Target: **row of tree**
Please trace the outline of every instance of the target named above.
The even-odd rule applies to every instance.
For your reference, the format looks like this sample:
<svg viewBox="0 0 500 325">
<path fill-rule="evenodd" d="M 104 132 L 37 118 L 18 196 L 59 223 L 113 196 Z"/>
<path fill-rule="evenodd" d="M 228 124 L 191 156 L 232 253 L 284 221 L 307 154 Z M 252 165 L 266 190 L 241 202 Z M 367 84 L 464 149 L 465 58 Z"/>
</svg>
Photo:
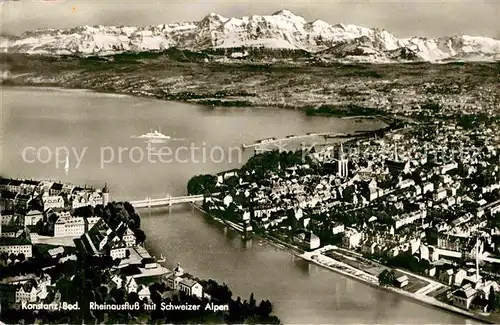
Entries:
<svg viewBox="0 0 500 325">
<path fill-rule="evenodd" d="M 128 202 L 109 202 L 106 206 L 98 205 L 94 207 L 92 206 L 86 206 L 75 209 L 74 212 L 75 216 L 86 218 L 95 217 L 100 217 L 109 225 L 113 228 L 115 226 L 122 222 L 128 226 L 133 231 L 138 243 L 143 243 L 147 237 L 140 227 L 141 227 L 141 223 L 140 216 L 136 212 L 133 206 Z"/>
<path fill-rule="evenodd" d="M 224 188 L 228 191 L 234 191 L 239 183 L 239 177 L 243 177 L 244 181 L 251 181 L 258 180 L 261 184 L 265 178 L 265 176 L 268 172 L 279 172 L 284 169 L 298 165 L 307 164 L 313 167 L 315 166 L 311 158 L 300 150 L 296 151 L 285 151 L 273 150 L 257 154 L 251 157 L 243 167 L 239 170 L 240 176 L 233 176 L 224 180 Z M 217 181 L 217 177 L 213 175 L 206 174 L 194 176 L 188 181 L 187 188 L 188 194 L 192 195 L 213 193 L 216 189 Z"/>
<path fill-rule="evenodd" d="M 387 264 L 394 267 L 400 268 L 404 268 L 412 272 L 421 274 L 425 274 L 430 267 L 430 262 L 425 259 L 418 259 L 414 256 L 408 253 L 401 253 L 392 258 L 387 259 Z"/>
<path fill-rule="evenodd" d="M 0 254 L 0 266 L 5 266 L 8 264 L 16 262 L 23 262 L 25 259 L 25 254 L 22 253 L 16 254 L 13 253 L 9 254 L 5 252 L 4 252 Z"/>
</svg>

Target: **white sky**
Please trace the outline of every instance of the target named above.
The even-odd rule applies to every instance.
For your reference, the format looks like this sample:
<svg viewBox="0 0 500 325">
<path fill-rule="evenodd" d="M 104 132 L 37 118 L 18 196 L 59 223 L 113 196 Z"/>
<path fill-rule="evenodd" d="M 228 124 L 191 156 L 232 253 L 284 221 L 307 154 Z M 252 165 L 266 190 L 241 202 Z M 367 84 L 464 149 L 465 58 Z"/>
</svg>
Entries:
<svg viewBox="0 0 500 325">
<path fill-rule="evenodd" d="M 141 0 L 26 0 L 5 2 L 0 0 L 0 26 L 2 33 L 18 35 L 25 31 L 40 28 L 67 28 L 79 25 L 145 25 L 198 20 L 211 12 L 215 12 L 227 17 L 257 14 L 271 14 L 280 9 L 287 9 L 309 21 L 320 19 L 332 24 L 339 22 L 386 29 L 398 37 L 421 36 L 431 37 L 458 34 L 483 35 L 500 39 L 500 0 L 436 0 L 432 1 L 414 0 L 397 1 L 393 0 L 380 1 L 374 0 L 355 1 L 349 0 L 286 0 L 280 1 L 250 0 L 165 0 L 161 1 Z"/>
</svg>

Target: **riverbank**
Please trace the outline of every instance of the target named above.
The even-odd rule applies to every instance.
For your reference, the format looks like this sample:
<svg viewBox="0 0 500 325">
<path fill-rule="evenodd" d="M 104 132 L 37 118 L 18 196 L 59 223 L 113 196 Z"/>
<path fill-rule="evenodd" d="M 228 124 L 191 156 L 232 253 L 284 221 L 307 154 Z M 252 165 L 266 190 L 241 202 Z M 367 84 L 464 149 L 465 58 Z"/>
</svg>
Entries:
<svg viewBox="0 0 500 325">
<path fill-rule="evenodd" d="M 308 262 L 355 280 L 376 289 L 400 294 L 405 297 L 423 304 L 430 306 L 456 314 L 488 324 L 493 324 L 498 323 L 485 316 L 470 312 L 442 302 L 432 297 L 425 295 L 420 295 L 393 287 L 387 287 L 379 285 L 378 281 L 378 277 L 322 254 L 336 248 L 335 246 L 326 246 L 312 252 L 304 252 L 297 247 L 270 236 L 262 236 L 252 233 L 252 236 L 262 240 L 277 248 L 289 253 Z M 191 205 L 204 215 L 217 222 L 230 228 L 235 231 L 245 235 L 243 228 L 235 223 L 215 217 L 195 204 Z"/>
<path fill-rule="evenodd" d="M 275 247 L 297 256 L 297 254 L 304 252 L 299 248 L 289 244 L 271 236 L 264 236 L 258 235 L 254 233 L 250 233 L 253 238 L 257 238 L 264 241 L 269 244 Z M 247 236 L 247 234 L 242 226 L 236 224 L 236 223 L 218 218 L 207 212 L 203 208 L 199 206 L 195 203 L 190 204 L 199 212 L 222 225 L 227 226 L 233 230 L 239 233 L 243 236 Z"/>
</svg>

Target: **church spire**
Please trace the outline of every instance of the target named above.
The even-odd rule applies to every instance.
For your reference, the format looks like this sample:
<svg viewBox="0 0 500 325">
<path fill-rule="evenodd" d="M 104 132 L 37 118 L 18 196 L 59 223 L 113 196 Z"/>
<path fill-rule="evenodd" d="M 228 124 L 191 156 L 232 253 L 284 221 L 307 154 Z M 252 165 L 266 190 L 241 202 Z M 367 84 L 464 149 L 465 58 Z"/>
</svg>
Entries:
<svg viewBox="0 0 500 325">
<path fill-rule="evenodd" d="M 338 175 L 341 177 L 346 177 L 348 174 L 348 159 L 345 157 L 343 149 L 343 143 L 340 144 L 339 157 L 337 162 L 338 164 Z"/>
<path fill-rule="evenodd" d="M 479 267 L 479 237 L 478 235 L 476 242 L 476 274 L 478 280 L 480 278 Z"/>
</svg>

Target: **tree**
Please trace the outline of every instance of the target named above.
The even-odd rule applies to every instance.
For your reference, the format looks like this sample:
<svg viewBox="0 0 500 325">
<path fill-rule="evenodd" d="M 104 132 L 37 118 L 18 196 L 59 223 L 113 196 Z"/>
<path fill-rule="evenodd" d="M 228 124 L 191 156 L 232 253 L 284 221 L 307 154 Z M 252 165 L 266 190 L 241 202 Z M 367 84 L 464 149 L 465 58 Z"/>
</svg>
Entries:
<svg viewBox="0 0 500 325">
<path fill-rule="evenodd" d="M 496 311 L 500 310 L 500 298 L 498 293 L 494 291 L 494 288 L 492 287 L 491 286 L 490 291 L 488 297 L 488 306 L 491 312 L 492 311 Z"/>
<path fill-rule="evenodd" d="M 254 293 L 252 292 L 250 296 L 249 303 L 249 305 L 252 309 L 256 307 L 256 301 L 254 297 Z"/>
<path fill-rule="evenodd" d="M 146 238 L 146 236 L 143 230 L 140 229 L 136 229 L 134 235 L 135 233 L 136 240 L 138 244 L 141 244 L 145 242 Z"/>
<path fill-rule="evenodd" d="M 100 302 L 106 302 L 108 299 L 108 289 L 105 285 L 101 285 L 97 290 L 99 298 L 100 297 Z"/>
<path fill-rule="evenodd" d="M 129 213 L 131 222 L 129 222 L 130 225 L 135 228 L 140 228 L 141 224 L 140 220 L 140 216 L 136 213 L 135 212 L 133 213 Z"/>
<path fill-rule="evenodd" d="M 258 310 L 258 314 L 263 318 L 267 317 L 268 316 L 272 313 L 272 305 L 270 301 L 268 300 L 262 300 L 259 306 Z"/>
<path fill-rule="evenodd" d="M 189 195 L 195 195 L 209 193 L 213 191 L 217 182 L 217 178 L 212 175 L 206 174 L 204 175 L 200 175 L 192 177 L 189 181 L 187 186 L 187 190 Z"/>
<path fill-rule="evenodd" d="M 132 292 L 127 295 L 127 301 L 132 304 L 134 304 L 136 302 L 140 302 L 140 300 L 139 296 L 136 292 Z"/>
<path fill-rule="evenodd" d="M 490 290 L 488 297 L 489 304 L 488 306 L 490 311 L 494 311 L 496 306 L 496 297 L 493 286 L 492 287 L 491 285 Z"/>
<path fill-rule="evenodd" d="M 71 280 L 67 277 L 63 277 L 56 282 L 56 287 L 57 291 L 61 293 L 61 298 L 63 301 L 72 302 L 71 298 L 74 298 L 74 294 L 73 296 L 72 291 L 73 288 Z"/>
<path fill-rule="evenodd" d="M 389 286 L 394 285 L 396 278 L 395 271 L 393 270 L 384 269 L 379 275 L 378 277 L 379 281 L 379 284 L 382 286 Z"/>
<path fill-rule="evenodd" d="M 126 211 L 131 215 L 135 213 L 135 210 L 130 202 L 124 202 L 123 205 Z"/>
<path fill-rule="evenodd" d="M 292 228 L 292 231 L 296 231 L 299 227 L 299 223 L 297 219 L 294 214 L 294 211 L 291 210 L 287 212 L 287 216 L 286 223 L 288 225 Z"/>
<path fill-rule="evenodd" d="M 418 263 L 419 270 L 419 273 L 424 274 L 426 271 L 427 270 L 431 268 L 430 262 L 429 261 L 425 259 L 421 259 Z"/>
<path fill-rule="evenodd" d="M 237 187 L 239 183 L 239 177 L 235 176 L 232 176 L 228 178 L 223 182 L 229 187 L 227 188 L 233 189 Z"/>
</svg>

